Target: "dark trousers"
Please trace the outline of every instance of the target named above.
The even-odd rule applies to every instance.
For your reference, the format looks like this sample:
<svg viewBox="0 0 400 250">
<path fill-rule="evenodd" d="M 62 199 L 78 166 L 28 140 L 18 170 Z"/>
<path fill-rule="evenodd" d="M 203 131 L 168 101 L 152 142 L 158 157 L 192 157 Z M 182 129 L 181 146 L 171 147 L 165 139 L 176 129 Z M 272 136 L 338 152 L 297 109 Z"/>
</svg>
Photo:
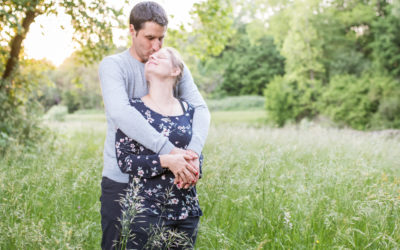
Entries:
<svg viewBox="0 0 400 250">
<path fill-rule="evenodd" d="M 128 184 L 116 182 L 104 176 L 101 183 L 101 195 L 100 199 L 101 205 L 101 212 L 102 237 L 101 248 L 107 250 L 114 249 L 118 249 L 118 247 L 114 247 L 120 239 L 120 235 L 121 225 L 119 219 L 121 215 L 122 208 L 119 203 L 120 198 L 125 195 Z M 130 249 L 143 249 L 149 238 L 149 228 L 156 226 L 160 227 L 161 226 L 168 230 L 176 230 L 179 232 L 183 232 L 190 240 L 190 246 L 185 248 L 193 248 L 196 240 L 199 217 L 190 217 L 184 220 L 179 220 L 177 221 L 161 219 L 158 217 L 138 217 L 134 222 L 131 228 L 132 233 L 135 234 L 135 238 L 133 242 L 129 242 L 127 248 Z M 184 249 L 180 247 L 170 247 L 170 249 Z"/>
<path fill-rule="evenodd" d="M 139 215 L 134 221 L 131 226 L 131 231 L 134 235 L 134 240 L 127 243 L 127 249 L 193 249 L 194 247 L 197 236 L 197 230 L 199 221 L 199 217 L 189 217 L 184 220 L 168 220 L 162 217 L 152 216 L 140 217 Z M 176 233 L 180 234 L 182 236 L 176 236 Z M 162 238 L 161 233 L 164 237 L 164 241 Z M 165 238 L 169 238 L 169 240 L 165 240 Z M 183 234 L 186 237 L 182 237 Z"/>
<path fill-rule="evenodd" d="M 119 203 L 120 197 L 125 195 L 125 191 L 128 187 L 128 184 L 116 182 L 104 176 L 101 183 L 101 195 L 100 200 L 101 204 L 101 208 L 100 212 L 101 214 L 102 238 L 101 247 L 106 250 L 115 249 L 113 246 L 120 238 L 120 231 L 121 225 L 119 219 L 121 217 L 121 213 L 122 209 Z"/>
</svg>

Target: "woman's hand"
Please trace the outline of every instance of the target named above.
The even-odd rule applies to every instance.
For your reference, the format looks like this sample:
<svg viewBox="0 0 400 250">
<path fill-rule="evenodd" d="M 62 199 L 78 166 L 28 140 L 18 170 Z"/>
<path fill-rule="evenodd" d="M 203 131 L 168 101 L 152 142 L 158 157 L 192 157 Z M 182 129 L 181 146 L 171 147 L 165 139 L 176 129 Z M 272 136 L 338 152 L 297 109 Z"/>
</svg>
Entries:
<svg viewBox="0 0 400 250">
<path fill-rule="evenodd" d="M 187 189 L 191 186 L 197 185 L 196 184 L 199 179 L 200 173 L 199 161 L 197 153 L 191 150 L 186 150 L 179 148 L 175 148 L 169 153 L 172 154 L 186 154 L 186 155 L 191 157 L 191 160 L 187 159 L 188 163 L 196 170 L 194 182 L 188 183 L 189 182 L 185 182 L 178 177 L 175 178 L 174 183 L 178 185 L 178 187 L 182 188 Z"/>
<path fill-rule="evenodd" d="M 190 163 L 189 165 L 189 161 L 193 159 L 193 157 L 187 154 L 168 154 L 164 155 L 160 155 L 160 162 L 162 167 L 167 168 L 174 174 L 175 178 L 175 184 L 178 184 L 178 187 L 184 187 L 179 185 L 181 184 L 186 183 L 194 183 L 197 178 L 198 174 L 198 172 Z"/>
<path fill-rule="evenodd" d="M 188 160 L 188 162 L 196 171 L 195 176 L 196 174 L 194 182 L 190 183 L 183 183 L 182 185 L 182 181 L 178 180 L 175 181 L 180 181 L 182 187 L 185 189 L 190 188 L 188 187 L 196 185 L 199 179 L 200 175 L 199 159 L 198 158 L 194 158 L 196 159 Z"/>
</svg>

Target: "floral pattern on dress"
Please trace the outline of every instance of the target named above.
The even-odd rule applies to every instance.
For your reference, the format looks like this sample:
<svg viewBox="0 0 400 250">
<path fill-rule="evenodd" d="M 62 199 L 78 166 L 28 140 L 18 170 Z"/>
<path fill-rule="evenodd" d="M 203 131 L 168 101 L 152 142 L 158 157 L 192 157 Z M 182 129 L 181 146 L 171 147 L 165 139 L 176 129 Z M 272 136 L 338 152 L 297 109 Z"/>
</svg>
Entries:
<svg viewBox="0 0 400 250">
<path fill-rule="evenodd" d="M 190 216 L 201 216 L 202 212 L 200 208 L 195 186 L 188 189 L 179 189 L 174 183 L 174 176 L 172 172 L 165 168 L 161 167 L 159 155 L 132 139 L 125 135 L 119 128 L 116 133 L 115 142 L 115 147 L 118 165 L 121 171 L 130 175 L 130 184 L 135 179 L 140 188 L 140 194 L 144 199 L 143 207 L 145 211 L 144 214 L 156 216 L 160 215 L 171 220 L 183 220 Z M 176 116 L 164 116 L 152 110 L 146 106 L 140 98 L 135 98 L 130 100 L 130 104 L 138 110 L 149 123 L 154 128 L 165 136 L 177 147 L 186 149 L 190 142 L 192 137 L 192 123 L 194 112 L 194 108 L 188 104 L 186 109 L 182 115 Z M 201 154 L 200 159 L 200 178 L 202 173 L 203 156 Z"/>
</svg>

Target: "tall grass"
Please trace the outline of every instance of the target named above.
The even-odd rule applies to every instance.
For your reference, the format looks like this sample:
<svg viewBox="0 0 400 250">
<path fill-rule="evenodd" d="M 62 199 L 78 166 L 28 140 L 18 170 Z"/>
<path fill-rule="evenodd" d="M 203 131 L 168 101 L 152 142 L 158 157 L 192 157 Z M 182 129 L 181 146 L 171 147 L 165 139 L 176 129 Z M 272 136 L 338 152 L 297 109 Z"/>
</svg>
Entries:
<svg viewBox="0 0 400 250">
<path fill-rule="evenodd" d="M 238 117 L 239 122 L 232 123 L 213 117 L 216 122 L 212 124 L 204 152 L 205 160 L 203 177 L 198 184 L 199 199 L 204 215 L 201 219 L 196 249 L 323 249 L 342 248 L 393 249 L 400 248 L 400 141 L 375 133 L 366 133 L 309 126 L 278 129 L 262 126 L 257 121 L 264 118 L 256 111 L 247 113 L 248 119 L 235 112 L 219 112 L 217 117 Z M 102 165 L 102 151 L 105 131 L 104 116 L 87 113 L 67 116 L 66 122 L 54 122 L 50 125 L 60 134 L 57 140 L 40 146 L 33 152 L 15 152 L 0 160 L 0 249 L 99 249 L 101 231 L 99 209 L 100 184 Z"/>
<path fill-rule="evenodd" d="M 320 127 L 302 128 L 291 127 L 280 129 L 241 127 L 232 127 L 223 124 L 212 127 L 204 154 L 206 159 L 204 173 L 205 178 L 197 185 L 204 214 L 197 248 L 202 249 L 252 249 L 256 248 L 273 249 L 298 249 L 367 248 L 375 249 L 390 248 L 400 248 L 400 142 L 374 134 L 357 133 L 352 131 L 318 128 Z"/>
<path fill-rule="evenodd" d="M 66 126 L 60 130 L 58 138 L 40 146 L 35 150 L 15 152 L 6 156 L 0 160 L 0 249 L 99 249 L 101 233 L 99 206 L 100 186 L 102 166 L 102 147 L 104 140 L 104 127 L 101 123 L 98 127 L 76 126 L 72 122 L 73 126 Z"/>
</svg>

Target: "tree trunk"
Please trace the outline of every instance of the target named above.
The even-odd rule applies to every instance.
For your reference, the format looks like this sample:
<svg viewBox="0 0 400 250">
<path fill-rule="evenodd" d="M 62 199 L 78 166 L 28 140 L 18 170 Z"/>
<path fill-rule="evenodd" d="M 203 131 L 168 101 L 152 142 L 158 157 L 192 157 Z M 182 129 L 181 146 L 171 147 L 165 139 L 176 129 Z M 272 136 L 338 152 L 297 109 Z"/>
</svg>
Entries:
<svg viewBox="0 0 400 250">
<path fill-rule="evenodd" d="M 35 13 L 36 6 L 33 6 L 33 10 L 31 9 L 27 10 L 26 15 L 22 22 L 22 28 L 23 28 L 21 33 L 17 33 L 11 41 L 10 46 L 11 48 L 10 55 L 7 61 L 5 70 L 3 74 L 2 79 L 4 81 L 11 81 L 12 79 L 12 74 L 14 70 L 15 70 L 18 62 L 23 40 L 25 39 L 27 33 L 28 33 L 30 25 L 31 25 L 37 15 L 36 11 Z M 1 88 L 5 87 L 4 86 L 4 82 L 2 87 Z"/>
</svg>

